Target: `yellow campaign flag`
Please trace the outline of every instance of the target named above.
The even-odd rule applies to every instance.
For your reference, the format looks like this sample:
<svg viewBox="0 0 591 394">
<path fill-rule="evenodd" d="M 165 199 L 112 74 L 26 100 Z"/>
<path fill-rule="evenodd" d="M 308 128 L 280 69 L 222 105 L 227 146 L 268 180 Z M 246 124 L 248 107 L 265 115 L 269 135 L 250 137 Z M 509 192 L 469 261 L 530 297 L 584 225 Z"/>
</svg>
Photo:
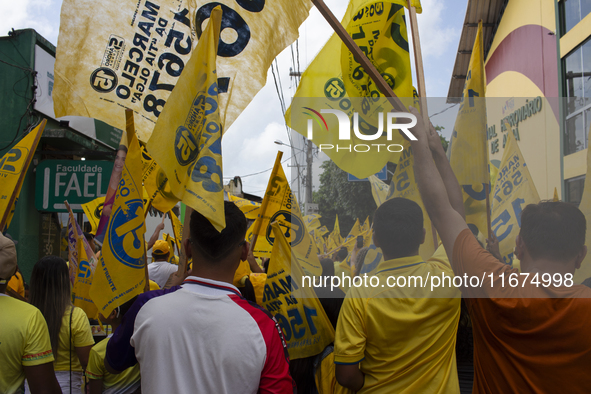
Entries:
<svg viewBox="0 0 591 394">
<path fill-rule="evenodd" d="M 46 124 L 46 120 L 43 121 L 8 151 L 0 160 L 0 178 L 2 186 L 0 189 L 0 232 L 5 230 L 9 225 L 12 219 L 18 198 L 28 169 Z"/>
<path fill-rule="evenodd" d="M 516 237 L 519 233 L 521 224 L 521 211 L 529 204 L 537 204 L 540 199 L 526 164 L 513 133 L 508 133 L 508 137 L 491 200 L 492 204 L 491 227 L 499 242 L 500 251 L 503 261 L 507 264 L 512 265 Z"/>
<path fill-rule="evenodd" d="M 320 234 L 320 229 L 315 229 L 311 231 L 310 230 L 310 235 L 312 238 L 317 248 L 318 252 L 318 254 L 323 254 L 327 252 L 324 239 Z"/>
<path fill-rule="evenodd" d="M 150 155 L 144 145 L 141 145 L 142 155 L 143 173 L 142 180 L 152 207 L 153 207 L 162 212 L 168 212 L 178 203 L 179 199 L 174 195 L 168 182 L 168 178 L 162 169 Z"/>
<path fill-rule="evenodd" d="M 353 238 L 355 238 L 362 233 L 358 217 L 353 226 L 344 241 L 345 243 L 349 241 Z"/>
<path fill-rule="evenodd" d="M 275 236 L 271 224 L 276 221 L 282 220 L 280 227 L 284 232 L 285 237 L 287 237 L 295 255 L 300 259 L 303 269 L 313 275 L 321 275 L 322 269 L 311 237 L 306 229 L 299 209 L 299 205 L 296 198 L 292 193 L 281 165 L 279 165 L 276 171 L 271 174 L 268 187 L 264 199 L 268 201 L 264 213 L 262 209 L 256 222 L 247 230 L 246 239 L 251 243 L 254 235 L 258 235 L 256 244 L 253 250 L 253 254 L 258 257 L 271 257 L 271 253 L 275 240 Z M 259 232 L 255 234 L 257 227 Z"/>
<path fill-rule="evenodd" d="M 317 214 L 310 214 L 303 217 L 304 223 L 309 232 L 310 231 L 318 228 L 322 226 L 321 225 L 320 221 L 321 215 Z"/>
<path fill-rule="evenodd" d="M 171 223 L 173 231 L 175 241 L 177 248 L 178 253 L 180 254 L 183 232 L 183 225 L 175 214 L 171 211 L 169 211 L 169 215 L 171 219 Z"/>
<path fill-rule="evenodd" d="M 101 313 L 106 316 L 115 308 L 126 302 L 138 294 L 143 292 L 145 283 L 144 236 L 145 230 L 142 180 L 142 168 L 140 147 L 135 133 L 127 133 L 129 148 L 116 194 L 110 218 L 107 227 L 101 255 L 95 272 L 90 291 L 91 298 Z"/>
<path fill-rule="evenodd" d="M 163 233 L 162 238 L 168 244 L 169 250 L 171 253 L 171 255 L 174 255 L 175 249 L 175 238 L 170 236 L 168 233 Z"/>
<path fill-rule="evenodd" d="M 487 123 L 485 97 L 486 82 L 485 78 L 482 29 L 482 22 L 480 22 L 470 61 L 461 103 L 450 142 L 450 163 L 460 185 L 477 185 L 489 182 L 487 140 L 486 127 Z"/>
<path fill-rule="evenodd" d="M 249 1 L 221 0 L 214 2 L 207 0 L 153 0 L 126 2 L 115 0 L 64 0 L 61 9 L 59 38 L 54 72 L 55 80 L 53 95 L 56 117 L 75 115 L 98 119 L 125 131 L 125 123 L 119 112 L 122 107 L 133 109 L 136 114 L 136 127 L 139 139 L 144 142 L 148 141 L 157 120 L 171 93 L 203 34 L 202 27 L 217 4 L 222 6 L 224 31 L 218 52 L 220 56 L 218 65 L 220 117 L 227 130 L 266 82 L 268 70 L 274 58 L 298 37 L 298 27 L 308 16 L 312 3 L 306 0 Z"/>
<path fill-rule="evenodd" d="M 91 234 L 95 234 L 99 224 L 102 213 L 103 206 L 105 201 L 105 196 L 99 197 L 87 203 L 82 205 L 83 210 L 92 228 Z"/>
<path fill-rule="evenodd" d="M 343 241 L 342 237 L 340 233 L 340 228 L 338 218 L 338 213 L 335 218 L 335 224 L 334 224 L 332 232 L 329 234 L 328 239 L 328 245 L 331 250 L 338 247 L 342 245 Z"/>
<path fill-rule="evenodd" d="M 280 223 L 273 223 L 272 228 L 275 239 L 265 285 L 262 303 L 267 310 L 272 313 L 282 329 L 284 338 L 287 344 L 290 359 L 297 359 L 316 355 L 322 352 L 327 345 L 334 341 L 334 329 L 316 295 L 311 284 L 304 282 L 304 274 L 293 251 L 284 235 L 284 231 Z"/>
<path fill-rule="evenodd" d="M 250 200 L 231 195 L 229 195 L 229 201 L 234 202 L 235 205 L 243 212 L 247 219 L 251 220 L 255 220 L 258 216 L 261 204 Z"/>
<path fill-rule="evenodd" d="M 378 207 L 384 202 L 386 201 L 389 191 L 389 186 L 384 182 L 379 179 L 374 175 L 372 175 L 368 178 L 370 183 L 372 195 L 377 206 Z"/>
<path fill-rule="evenodd" d="M 89 318 L 98 318 L 98 309 L 94 304 L 90 296 L 90 290 L 97 263 L 96 255 L 91 248 L 75 218 L 70 206 L 66 202 L 66 206 L 69 212 L 68 231 L 68 257 L 72 283 L 72 297 L 74 306 L 81 307 Z"/>
<path fill-rule="evenodd" d="M 554 189 L 553 201 L 555 202 L 560 201 L 559 195 L 558 194 L 556 186 Z"/>
<path fill-rule="evenodd" d="M 365 220 L 363 225 L 362 226 L 362 231 L 364 231 L 364 232 L 369 230 L 370 228 L 369 218 L 368 216 Z"/>
<path fill-rule="evenodd" d="M 285 119 L 289 126 L 304 136 L 308 135 L 308 117 L 300 114 L 307 114 L 320 122 L 320 117 L 312 115 L 311 108 L 318 113 L 323 109 L 335 109 L 345 112 L 350 121 L 354 121 L 354 112 L 358 114 L 360 127 L 367 134 L 377 134 L 378 117 L 392 108 L 387 100 L 380 100 L 374 104 L 374 98 L 384 97 L 335 32 L 303 74 L 292 104 L 286 113 Z M 412 75 L 404 7 L 408 3 L 404 0 L 387 0 L 379 3 L 374 0 L 351 0 L 341 23 L 393 89 L 394 93 L 407 105 L 414 103 L 415 92 L 412 83 Z M 390 141 L 384 136 L 371 142 L 385 144 L 384 148 L 365 153 L 358 153 L 350 149 L 351 145 L 368 144 L 367 140 L 360 138 L 355 134 L 345 141 L 339 139 L 337 116 L 325 115 L 325 125 L 320 128 L 327 131 L 314 133 L 312 140 L 317 146 L 323 145 L 342 146 L 346 149 L 333 149 L 323 150 L 334 162 L 338 167 L 360 179 L 366 178 L 380 171 L 388 161 L 397 162 L 401 153 L 387 150 L 385 146 L 393 144 L 401 144 L 404 140 L 398 132 L 393 132 Z M 350 99 L 359 96 L 360 105 L 354 104 Z"/>
<path fill-rule="evenodd" d="M 216 7 L 212 12 L 207 26 L 191 58 L 187 64 L 177 86 L 168 99 L 169 105 L 164 109 L 147 144 L 148 151 L 162 168 L 169 180 L 170 187 L 175 196 L 188 206 L 204 215 L 219 232 L 225 228 L 221 141 L 223 128 L 219 114 L 216 61 L 222 15 L 221 8 Z"/>
<path fill-rule="evenodd" d="M 450 156 L 450 163 L 463 190 L 464 202 L 467 223 L 476 228 L 486 239 L 488 232 L 486 214 L 486 194 L 485 185 L 491 181 L 488 171 L 488 156 L 486 136 L 486 127 L 487 121 L 485 99 L 485 73 L 483 60 L 482 27 L 480 24 L 473 49 L 460 107 L 448 149 Z"/>
<path fill-rule="evenodd" d="M 423 212 L 423 225 L 426 231 L 425 242 L 419 247 L 419 253 L 423 259 L 427 259 L 431 257 L 436 249 L 433 238 L 432 231 L 432 224 L 422 201 L 415 178 L 414 169 L 414 157 L 410 143 L 406 143 L 405 148 L 396 169 L 391 182 L 388 199 L 399 197 L 405 198 L 416 202 L 421 208 Z"/>
</svg>

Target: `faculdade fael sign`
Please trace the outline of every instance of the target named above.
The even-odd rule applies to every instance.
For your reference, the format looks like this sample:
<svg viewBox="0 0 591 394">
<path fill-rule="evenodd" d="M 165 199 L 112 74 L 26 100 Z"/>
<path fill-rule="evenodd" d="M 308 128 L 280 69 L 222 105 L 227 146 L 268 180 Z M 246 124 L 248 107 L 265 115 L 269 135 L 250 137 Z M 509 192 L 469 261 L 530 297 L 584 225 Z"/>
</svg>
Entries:
<svg viewBox="0 0 591 394">
<path fill-rule="evenodd" d="M 35 206 L 39 211 L 52 212 L 68 212 L 64 203 L 66 199 L 74 212 L 83 212 L 81 205 L 89 202 L 101 196 L 105 196 L 113 166 L 113 162 L 105 161 L 50 160 L 46 160 L 39 163 L 36 169 L 36 187 Z"/>
</svg>

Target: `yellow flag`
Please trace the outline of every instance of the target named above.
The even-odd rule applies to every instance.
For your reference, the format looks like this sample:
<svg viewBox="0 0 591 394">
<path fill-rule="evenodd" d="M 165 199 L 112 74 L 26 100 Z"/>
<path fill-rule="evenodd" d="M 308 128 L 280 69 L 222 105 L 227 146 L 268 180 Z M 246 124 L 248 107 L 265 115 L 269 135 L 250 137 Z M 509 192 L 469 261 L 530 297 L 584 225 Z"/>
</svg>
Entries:
<svg viewBox="0 0 591 394">
<path fill-rule="evenodd" d="M 221 8 L 216 7 L 212 12 L 207 26 L 192 57 L 187 64 L 176 88 L 169 98 L 169 104 L 162 113 L 147 144 L 148 150 L 159 164 L 168 178 L 172 191 L 177 198 L 206 217 L 219 232 L 225 227 L 221 148 L 222 126 L 219 114 L 216 60 L 222 14 Z"/>
<path fill-rule="evenodd" d="M 311 237 L 305 227 L 296 198 L 292 193 L 281 165 L 279 165 L 276 172 L 272 172 L 264 199 L 268 201 L 265 212 L 261 211 L 257 220 L 260 224 L 255 223 L 247 230 L 246 237 L 251 243 L 254 235 L 258 236 L 253 254 L 258 257 L 271 257 L 271 253 L 275 240 L 275 236 L 271 224 L 276 221 L 282 220 L 280 227 L 284 232 L 285 237 L 287 237 L 295 255 L 300 259 L 300 263 L 305 271 L 315 275 L 320 275 L 322 271 Z M 259 234 L 254 234 L 258 227 Z"/>
<path fill-rule="evenodd" d="M 169 211 L 174 237 L 177 248 L 178 253 L 180 254 L 183 231 L 183 225 L 175 214 L 171 211 Z"/>
<path fill-rule="evenodd" d="M 482 36 L 482 23 L 480 23 L 472 52 L 460 107 L 450 142 L 450 163 L 461 185 L 479 185 L 489 182 L 488 165 L 488 157 L 486 128 L 487 120 L 486 114 L 485 95 L 486 82 L 485 78 Z"/>
<path fill-rule="evenodd" d="M 560 201 L 559 195 L 558 194 L 556 186 L 554 190 L 553 201 L 555 202 Z"/>
<path fill-rule="evenodd" d="M 290 360 L 312 356 L 321 353 L 327 345 L 334 341 L 334 329 L 315 294 L 311 283 L 304 282 L 304 274 L 293 251 L 284 235 L 283 229 L 279 223 L 273 223 L 272 228 L 275 240 L 266 281 L 262 303 L 267 310 L 274 315 L 280 326 L 287 344 Z"/>
<path fill-rule="evenodd" d="M 0 188 L 0 231 L 4 231 L 8 226 L 14 214 L 14 210 L 28 169 L 46 124 L 46 120 L 43 120 L 39 125 L 23 138 L 4 155 L 0 160 L 0 182 L 2 186 Z"/>
<path fill-rule="evenodd" d="M 143 190 L 141 182 L 142 174 L 141 151 L 135 133 L 127 133 L 129 147 L 107 228 L 101 255 L 95 272 L 90 291 L 91 298 L 101 313 L 106 316 L 115 308 L 121 305 L 143 291 L 145 283 L 144 238 L 145 229 L 144 218 Z"/>
<path fill-rule="evenodd" d="M 178 203 L 179 199 L 173 194 L 166 175 L 160 167 L 147 151 L 145 146 L 141 145 L 142 153 L 143 175 L 142 180 L 152 206 L 162 212 L 168 212 Z"/>
<path fill-rule="evenodd" d="M 358 113 L 365 134 L 376 134 L 378 118 L 384 112 L 390 112 L 391 105 L 384 99 L 374 104 L 374 98 L 383 97 L 361 66 L 335 33 L 304 72 L 293 101 L 286 114 L 286 121 L 289 126 L 304 136 L 308 136 L 308 123 L 309 115 L 318 121 L 321 109 L 334 109 L 344 111 L 350 120 L 354 120 L 354 112 Z M 341 23 L 357 44 L 362 49 L 393 89 L 394 93 L 400 98 L 410 98 L 402 101 L 407 105 L 412 103 L 415 94 L 412 83 L 412 76 L 404 8 L 408 3 L 404 0 L 387 0 L 379 3 L 374 0 L 351 0 Z M 352 150 L 334 148 L 323 151 L 332 159 L 339 168 L 361 179 L 365 178 L 380 171 L 388 161 L 396 162 L 401 154 L 395 149 L 376 149 L 366 153 L 358 153 Z M 353 134 L 349 140 L 340 140 L 336 116 L 327 116 L 321 130 L 327 131 L 314 133 L 312 140 L 317 146 L 323 145 L 342 146 L 349 148 L 353 145 L 369 143 Z M 401 144 L 405 140 L 395 131 L 390 142 L 385 136 L 372 142 L 386 145 Z M 364 98 L 361 105 L 352 105 L 352 97 Z M 314 115 L 310 108 L 319 113 Z"/>
<path fill-rule="evenodd" d="M 343 242 L 343 239 L 340 233 L 340 228 L 338 218 L 338 213 L 335 218 L 335 224 L 334 224 L 332 232 L 329 234 L 328 238 L 329 248 L 332 250 L 341 246 Z"/>
<path fill-rule="evenodd" d="M 349 241 L 351 238 L 355 238 L 362 233 L 361 228 L 359 221 L 359 219 L 357 218 L 353 226 L 344 241 L 345 242 Z"/>
<path fill-rule="evenodd" d="M 82 308 L 89 318 L 98 318 L 98 311 L 90 296 L 90 290 L 94 274 L 97 264 L 96 256 L 83 234 L 82 230 L 76 221 L 69 205 L 65 203 L 69 212 L 68 231 L 68 251 L 69 269 L 72 274 L 72 297 L 74 306 Z"/>
<path fill-rule="evenodd" d="M 217 3 L 222 6 L 224 31 L 218 53 L 220 57 L 218 65 L 220 118 L 227 129 L 265 84 L 269 67 L 277 55 L 298 37 L 298 27 L 308 16 L 312 3 L 307 0 L 246 1 L 224 0 L 213 2 L 206 0 L 156 0 L 136 1 L 100 0 L 65 0 L 62 5 L 60 18 L 59 47 L 56 52 L 55 77 L 53 97 L 56 116 L 75 115 L 98 119 L 124 130 L 126 125 L 120 115 L 121 107 L 130 108 L 136 113 L 136 126 L 140 140 L 144 142 L 148 140 L 158 118 L 197 44 L 203 37 L 202 28 Z"/>
<path fill-rule="evenodd" d="M 258 216 L 261 205 L 260 203 L 237 197 L 238 196 L 229 195 L 229 201 L 234 202 L 235 205 L 243 212 L 247 219 L 251 220 L 255 220 Z"/>
<path fill-rule="evenodd" d="M 368 178 L 370 183 L 372 195 L 377 206 L 378 207 L 384 202 L 386 201 L 389 192 L 389 188 L 387 184 L 379 179 L 374 175 L 372 175 Z"/>
<path fill-rule="evenodd" d="M 406 143 L 402 156 L 398 164 L 390 185 L 388 199 L 398 197 L 402 197 L 416 202 L 421 208 L 423 212 L 423 225 L 426 230 L 425 242 L 419 247 L 419 253 L 423 259 L 427 259 L 431 257 L 436 249 L 432 233 L 432 224 L 423 204 L 415 178 L 414 171 L 414 157 L 410 143 Z"/>
<path fill-rule="evenodd" d="M 499 242 L 501 256 L 506 264 L 512 265 L 516 237 L 519 233 L 521 224 L 521 211 L 529 204 L 537 204 L 540 199 L 528 169 L 513 133 L 508 133 L 507 142 L 495 184 L 495 188 L 491 199 L 492 205 L 491 226 Z"/>
<path fill-rule="evenodd" d="M 95 234 L 99 224 L 101 215 L 102 215 L 102 210 L 105 199 L 104 195 L 103 197 L 99 197 L 95 199 L 88 203 L 82 205 L 83 210 L 92 228 L 91 234 Z"/>
<path fill-rule="evenodd" d="M 322 226 L 319 219 L 322 217 L 318 214 L 310 214 L 303 217 L 304 223 L 309 232 L 310 231 L 318 228 Z"/>
<path fill-rule="evenodd" d="M 486 202 L 486 196 L 485 185 L 491 181 L 488 171 L 488 156 L 486 136 L 486 107 L 484 98 L 486 85 L 483 58 L 482 28 L 480 24 L 473 49 L 460 107 L 448 149 L 450 153 L 450 163 L 463 190 L 466 219 L 468 224 L 476 227 L 481 234 L 487 237 Z"/>
<path fill-rule="evenodd" d="M 364 222 L 364 223 L 362 227 L 362 231 L 368 231 L 370 228 L 369 217 L 367 217 Z"/>
</svg>

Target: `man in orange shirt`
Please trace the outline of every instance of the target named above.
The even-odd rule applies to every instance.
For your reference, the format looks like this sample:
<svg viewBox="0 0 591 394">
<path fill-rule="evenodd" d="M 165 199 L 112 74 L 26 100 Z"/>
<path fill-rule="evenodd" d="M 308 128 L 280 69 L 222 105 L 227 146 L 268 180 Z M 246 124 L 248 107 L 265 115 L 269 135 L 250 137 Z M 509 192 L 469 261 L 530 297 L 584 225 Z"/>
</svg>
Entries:
<svg viewBox="0 0 591 394">
<path fill-rule="evenodd" d="M 419 121 L 412 131 L 418 140 L 411 142 L 415 159 L 415 173 L 426 209 L 442 240 L 456 276 L 471 278 L 477 277 L 482 287 L 464 283 L 462 290 L 472 318 L 474 335 L 474 367 L 475 375 L 473 393 L 552 392 L 587 393 L 591 387 L 591 336 L 587 333 L 591 306 L 591 289 L 581 285 L 574 285 L 572 281 L 574 271 L 579 268 L 587 252 L 585 241 L 586 221 L 584 215 L 575 207 L 567 203 L 547 201 L 528 205 L 522 212 L 520 233 L 516 240 L 515 252 L 521 263 L 522 273 L 500 262 L 478 244 L 464 220 L 450 205 L 444 182 L 434 164 L 428 144 L 428 133 L 437 133 L 432 126 L 427 130 L 418 111 L 411 109 Z"/>
</svg>

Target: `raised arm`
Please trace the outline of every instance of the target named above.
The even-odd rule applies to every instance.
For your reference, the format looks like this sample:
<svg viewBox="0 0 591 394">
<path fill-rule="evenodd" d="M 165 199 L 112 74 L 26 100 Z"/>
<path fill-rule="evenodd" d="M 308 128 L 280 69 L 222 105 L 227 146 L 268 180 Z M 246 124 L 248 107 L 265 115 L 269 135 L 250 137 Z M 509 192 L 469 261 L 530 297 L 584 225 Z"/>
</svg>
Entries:
<svg viewBox="0 0 591 394">
<path fill-rule="evenodd" d="M 432 222 L 440 235 L 450 261 L 453 265 L 452 257 L 455 241 L 461 231 L 468 228 L 463 216 L 451 205 L 449 194 L 453 200 L 455 205 L 458 198 L 462 199 L 457 180 L 453 182 L 456 186 L 449 186 L 453 190 L 448 191 L 440 173 L 435 164 L 429 144 L 428 130 L 424 124 L 421 116 L 416 109 L 411 108 L 411 112 L 417 117 L 417 125 L 411 130 L 417 140 L 411 141 L 414 157 L 414 168 L 417 181 L 423 202 Z M 442 171 L 447 180 L 447 169 L 442 165 Z"/>
</svg>

